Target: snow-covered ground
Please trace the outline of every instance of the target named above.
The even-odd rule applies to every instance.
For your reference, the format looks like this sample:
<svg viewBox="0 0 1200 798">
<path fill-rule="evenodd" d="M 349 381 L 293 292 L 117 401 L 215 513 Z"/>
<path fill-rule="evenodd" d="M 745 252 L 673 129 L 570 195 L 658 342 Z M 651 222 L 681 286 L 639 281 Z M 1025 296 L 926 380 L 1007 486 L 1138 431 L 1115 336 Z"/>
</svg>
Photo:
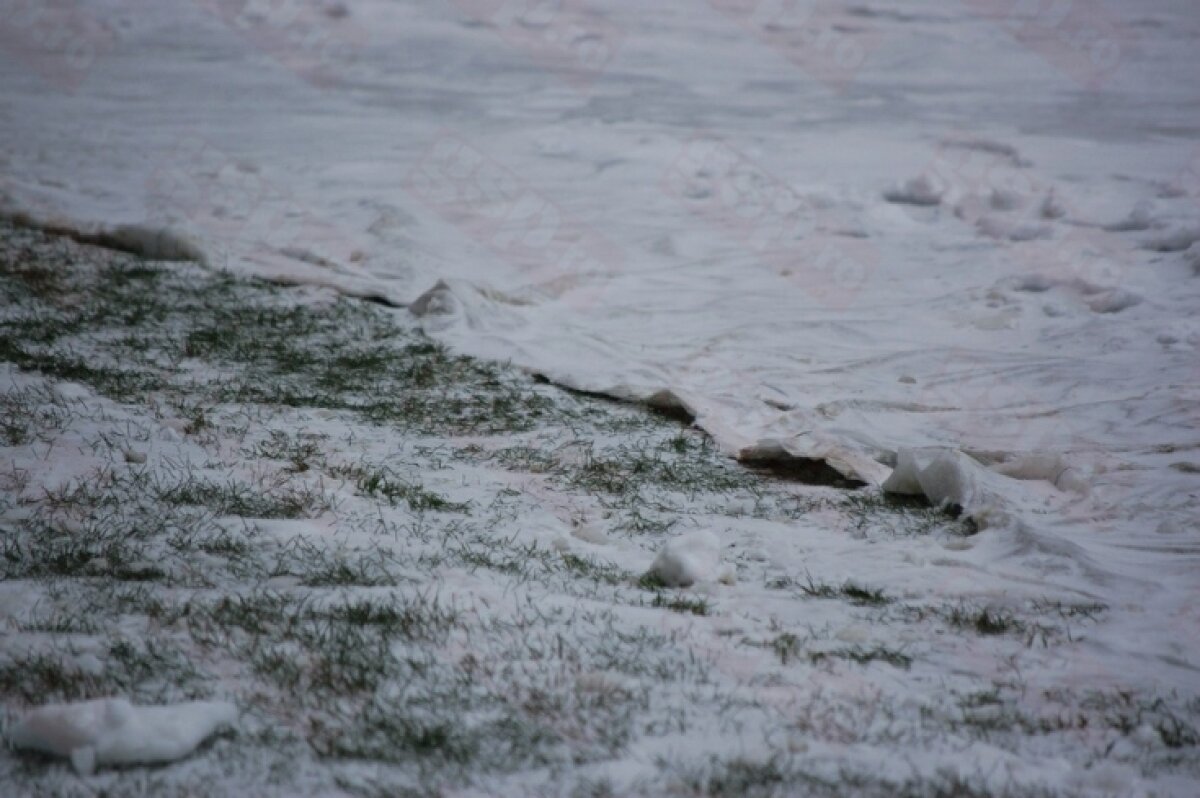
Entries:
<svg viewBox="0 0 1200 798">
<path fill-rule="evenodd" d="M 685 407 L 729 455 L 820 458 L 850 476 L 963 504 L 984 531 L 933 553 L 895 546 L 820 548 L 819 563 L 783 561 L 782 568 L 859 579 L 889 592 L 1021 600 L 1066 596 L 1110 608 L 1066 661 L 1029 662 L 1038 681 L 1186 696 L 1200 691 L 1200 526 L 1196 523 L 1200 474 L 1200 91 L 1200 13 L 1190 0 L 1019 2 L 976 0 L 882 3 L 691 2 L 424 3 L 387 0 L 136 4 L 123 0 L 65 0 L 51 4 L 16 2 L 0 23 L 0 197 L 11 209 L 88 228 L 139 225 L 117 238 L 164 252 L 186 237 L 213 266 L 408 304 L 425 329 L 461 352 L 512 361 L 568 386 Z"/>
<path fill-rule="evenodd" d="M 974 561 L 995 532 L 911 499 L 889 499 L 875 488 L 803 485 L 735 465 L 698 430 L 637 407 L 561 392 L 513 369 L 458 357 L 430 342 L 407 315 L 313 288 L 274 288 L 224 277 L 188 263 L 154 263 L 0 223 L 0 396 L 5 468 L 0 474 L 0 731 L 14 750 L 0 755 L 3 794 L 229 794 L 846 795 L 1190 794 L 1195 786 L 1200 700 L 1187 684 L 1187 640 L 1178 660 L 1153 670 L 1114 644 L 1145 617 L 1132 606 L 1026 577 L 999 591 Z M 910 473 L 938 472 L 936 457 Z"/>
</svg>

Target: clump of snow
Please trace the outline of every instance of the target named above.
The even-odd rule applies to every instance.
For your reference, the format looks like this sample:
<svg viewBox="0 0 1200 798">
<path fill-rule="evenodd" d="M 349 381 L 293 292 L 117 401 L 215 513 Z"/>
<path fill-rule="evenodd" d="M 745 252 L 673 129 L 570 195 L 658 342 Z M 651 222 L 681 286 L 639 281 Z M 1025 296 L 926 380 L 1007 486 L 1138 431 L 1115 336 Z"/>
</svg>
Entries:
<svg viewBox="0 0 1200 798">
<path fill-rule="evenodd" d="M 688 587 L 699 583 L 717 581 L 729 583 L 733 581 L 732 569 L 721 566 L 719 541 L 715 534 L 709 531 L 701 531 L 676 537 L 666 543 L 650 566 L 647 575 L 656 578 L 669 587 Z"/>
<path fill-rule="evenodd" d="M 435 317 L 451 317 L 458 312 L 459 306 L 451 288 L 444 280 L 438 280 L 435 285 L 415 299 L 408 307 L 409 311 L 418 318 Z"/>
<path fill-rule="evenodd" d="M 1200 227 L 1190 227 L 1177 229 L 1147 241 L 1143 243 L 1144 248 L 1157 252 L 1169 253 L 1186 251 L 1195 243 L 1200 240 Z"/>
<path fill-rule="evenodd" d="M 1153 206 L 1145 202 L 1139 202 L 1124 220 L 1104 226 L 1105 230 L 1111 232 L 1139 232 L 1149 230 L 1155 225 L 1156 219 Z"/>
<path fill-rule="evenodd" d="M 899 204 L 908 204 L 922 206 L 935 206 L 941 203 L 943 194 L 926 175 L 920 175 L 906 181 L 899 185 L 885 191 L 883 197 L 886 201 Z"/>
<path fill-rule="evenodd" d="M 975 471 L 980 467 L 966 455 L 955 449 L 905 449 L 898 452 L 897 464 L 891 475 L 883 482 L 882 488 L 887 492 L 914 495 L 925 495 L 934 505 L 947 506 L 956 505 L 963 508 L 973 506 L 977 493 Z"/>
<path fill-rule="evenodd" d="M 1034 453 L 1014 456 L 1005 462 L 997 464 L 993 469 L 998 473 L 1011 478 L 1023 480 L 1040 480 L 1048 482 L 1060 489 L 1086 495 L 1090 489 L 1090 484 L 1077 468 L 1071 465 L 1060 454 Z"/>
<path fill-rule="evenodd" d="M 1094 313 L 1116 313 L 1140 303 L 1142 297 L 1131 292 L 1119 289 L 1112 290 L 1103 292 L 1086 300 L 1086 304 Z"/>
<path fill-rule="evenodd" d="M 237 717 L 236 707 L 229 702 L 207 701 L 155 706 L 135 706 L 123 698 L 108 698 L 90 701 L 42 706 L 25 715 L 9 733 L 12 746 L 69 758 L 77 772 L 89 775 L 97 766 L 166 763 L 186 757 L 205 739 L 222 727 L 232 725 Z"/>
</svg>

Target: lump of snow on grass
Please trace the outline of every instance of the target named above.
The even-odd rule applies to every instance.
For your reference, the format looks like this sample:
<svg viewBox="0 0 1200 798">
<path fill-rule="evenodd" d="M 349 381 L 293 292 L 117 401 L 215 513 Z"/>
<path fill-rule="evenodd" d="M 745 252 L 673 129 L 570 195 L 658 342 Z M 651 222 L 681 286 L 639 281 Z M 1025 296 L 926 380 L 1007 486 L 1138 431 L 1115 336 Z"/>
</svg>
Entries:
<svg viewBox="0 0 1200 798">
<path fill-rule="evenodd" d="M 1117 289 L 1113 289 L 1087 299 L 1086 303 L 1093 312 L 1100 313 L 1115 313 L 1120 312 L 1141 302 L 1141 296 L 1128 291 Z"/>
<path fill-rule="evenodd" d="M 734 580 L 733 569 L 721 565 L 719 540 L 712 532 L 703 531 L 676 537 L 666 543 L 650 566 L 647 576 L 669 587 L 688 587 L 699 583 L 715 581 L 730 583 Z"/>
<path fill-rule="evenodd" d="M 926 496 L 933 505 L 967 508 L 971 507 L 976 494 L 976 486 L 974 477 L 975 463 L 963 453 L 948 449 L 929 449 L 925 450 L 902 450 L 898 452 L 897 464 L 893 472 L 881 486 L 884 491 L 894 493 Z"/>
<path fill-rule="evenodd" d="M 109 698 L 68 704 L 45 705 L 30 712 L 8 733 L 13 747 L 33 750 L 69 758 L 79 774 L 90 774 L 97 766 L 162 763 L 178 760 L 190 754 L 201 742 L 220 728 L 234 724 L 237 716 L 236 706 L 227 702 L 191 702 L 173 705 L 135 707 L 124 698 Z"/>
</svg>

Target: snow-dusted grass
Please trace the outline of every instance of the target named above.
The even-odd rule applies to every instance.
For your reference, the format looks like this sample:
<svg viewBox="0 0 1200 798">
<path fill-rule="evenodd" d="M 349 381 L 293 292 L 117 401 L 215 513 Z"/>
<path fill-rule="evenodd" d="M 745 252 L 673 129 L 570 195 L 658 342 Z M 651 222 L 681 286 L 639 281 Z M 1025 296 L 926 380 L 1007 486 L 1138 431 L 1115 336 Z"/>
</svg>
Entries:
<svg viewBox="0 0 1200 798">
<path fill-rule="evenodd" d="M 1107 617 L 1105 606 L 1061 595 L 1021 600 L 892 579 L 972 537 L 974 528 L 931 507 L 873 492 L 801 485 L 729 462 L 698 430 L 643 409 L 560 391 L 512 369 L 452 355 L 391 310 L 321 292 L 247 282 L 184 264 L 154 264 L 26 230 L 0 229 L 0 353 L 6 361 L 0 398 L 0 612 L 3 616 L 0 681 L 6 728 L 28 707 L 122 694 L 138 704 L 234 699 L 242 717 L 188 760 L 162 768 L 105 770 L 84 780 L 62 763 L 27 754 L 0 755 L 0 779 L 30 793 L 427 795 L 439 791 L 559 795 L 691 794 L 1070 795 L 1134 774 L 1176 785 L 1193 775 L 1200 705 L 1194 697 L 1038 681 L 1025 671 L 1072 658 L 1074 642 Z M 703 530 L 715 532 L 721 561 L 737 582 L 672 589 L 647 568 L 669 539 Z M 837 568 L 847 558 L 866 575 Z"/>
</svg>

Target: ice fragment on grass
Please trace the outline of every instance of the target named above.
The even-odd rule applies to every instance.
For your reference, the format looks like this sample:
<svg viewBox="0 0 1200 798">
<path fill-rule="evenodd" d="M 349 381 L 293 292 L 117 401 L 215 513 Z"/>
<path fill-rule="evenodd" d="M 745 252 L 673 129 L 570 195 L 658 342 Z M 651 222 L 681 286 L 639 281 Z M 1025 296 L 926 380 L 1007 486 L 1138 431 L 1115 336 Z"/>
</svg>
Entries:
<svg viewBox="0 0 1200 798">
<path fill-rule="evenodd" d="M 677 537 L 667 542 L 652 563 L 647 575 L 657 579 L 669 587 L 688 587 L 702 582 L 719 581 L 727 583 L 734 581 L 732 569 L 722 566 L 720 559 L 720 545 L 717 536 L 709 531 L 701 531 Z"/>
<path fill-rule="evenodd" d="M 154 706 L 134 706 L 124 698 L 106 698 L 74 703 L 45 705 L 26 714 L 9 733 L 12 746 L 69 758 L 77 771 L 83 774 L 92 773 L 96 766 L 165 763 L 186 757 L 204 740 L 220 728 L 235 723 L 237 708 L 229 702 L 211 701 Z"/>
<path fill-rule="evenodd" d="M 883 482 L 882 487 L 885 492 L 926 496 L 934 505 L 968 507 L 972 505 L 976 490 L 972 464 L 969 458 L 961 452 L 947 449 L 917 450 L 905 449 L 898 452 L 897 464 L 891 475 Z"/>
</svg>

